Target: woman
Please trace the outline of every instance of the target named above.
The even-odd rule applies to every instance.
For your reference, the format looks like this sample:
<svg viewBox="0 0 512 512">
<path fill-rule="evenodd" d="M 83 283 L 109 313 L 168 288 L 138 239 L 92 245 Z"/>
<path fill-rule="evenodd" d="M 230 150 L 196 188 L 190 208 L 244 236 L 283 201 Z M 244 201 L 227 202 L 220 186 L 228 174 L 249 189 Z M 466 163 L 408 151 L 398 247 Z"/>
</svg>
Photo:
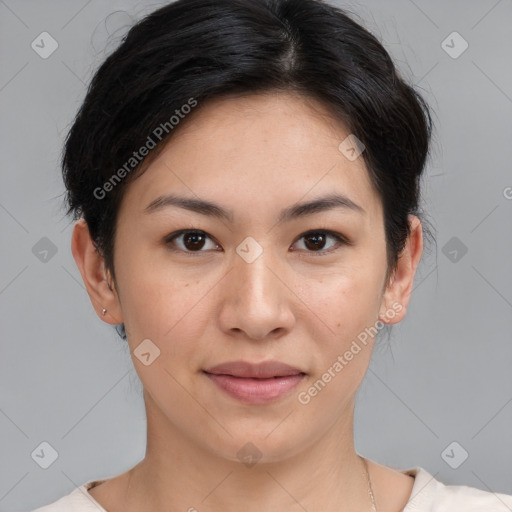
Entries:
<svg viewBox="0 0 512 512">
<path fill-rule="evenodd" d="M 39 511 L 229 511 L 398 511 L 511 510 L 512 497 L 463 486 L 446 486 L 420 467 L 399 471 L 364 458 L 355 452 L 353 425 L 355 396 L 367 370 L 377 333 L 405 317 L 426 232 L 419 209 L 420 179 L 427 159 L 432 126 L 429 109 L 422 97 L 400 78 L 387 52 L 373 36 L 338 9 L 317 0 L 179 0 L 152 13 L 132 28 L 120 47 L 100 66 L 66 141 L 63 164 L 69 212 L 76 220 L 71 249 L 95 310 L 102 320 L 116 326 L 128 344 L 143 387 L 147 419 L 147 456 L 131 470 L 106 480 L 90 482 Z"/>
</svg>

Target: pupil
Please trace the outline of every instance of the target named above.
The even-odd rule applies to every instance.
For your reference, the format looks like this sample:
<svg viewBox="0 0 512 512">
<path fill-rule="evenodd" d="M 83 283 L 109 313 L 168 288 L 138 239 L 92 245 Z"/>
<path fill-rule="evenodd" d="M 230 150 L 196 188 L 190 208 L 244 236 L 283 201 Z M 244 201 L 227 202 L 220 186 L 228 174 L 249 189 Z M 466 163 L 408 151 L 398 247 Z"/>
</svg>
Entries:
<svg viewBox="0 0 512 512">
<path fill-rule="evenodd" d="M 309 235 L 306 239 L 306 240 L 310 240 L 312 239 L 317 241 L 315 242 L 313 247 L 309 247 L 309 246 L 306 241 L 306 246 L 307 244 L 308 248 L 318 249 L 323 247 L 323 243 L 321 242 L 325 242 L 323 234 L 317 234 L 313 235 Z M 318 247 L 318 245 L 314 245 L 317 244 L 318 244 L 318 239 L 320 239 L 320 245 L 322 245 L 322 247 Z"/>
<path fill-rule="evenodd" d="M 204 244 L 204 240 L 198 244 L 198 239 L 204 238 L 202 234 L 196 233 L 189 233 L 185 235 L 185 246 L 189 249 L 196 249 L 201 248 Z M 187 241 L 192 240 L 190 239 L 195 239 L 192 243 L 192 247 L 189 247 Z"/>
</svg>

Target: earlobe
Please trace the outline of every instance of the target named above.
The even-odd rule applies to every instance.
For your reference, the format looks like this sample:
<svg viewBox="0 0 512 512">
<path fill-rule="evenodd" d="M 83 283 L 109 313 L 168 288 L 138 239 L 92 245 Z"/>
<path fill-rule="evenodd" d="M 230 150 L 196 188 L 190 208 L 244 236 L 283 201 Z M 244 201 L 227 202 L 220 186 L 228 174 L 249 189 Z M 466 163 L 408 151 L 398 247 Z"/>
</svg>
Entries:
<svg viewBox="0 0 512 512">
<path fill-rule="evenodd" d="M 110 275 L 105 268 L 104 259 L 99 253 L 91 238 L 87 224 L 82 217 L 75 225 L 72 236 L 71 248 L 74 259 L 81 274 L 83 281 L 92 304 L 98 316 L 104 321 L 110 324 L 118 324 L 123 322 L 119 299 L 115 288 L 111 283 Z"/>
<path fill-rule="evenodd" d="M 399 257 L 396 268 L 391 277 L 384 292 L 382 305 L 379 316 L 382 321 L 389 324 L 399 323 L 405 316 L 412 290 L 414 281 L 415 273 L 421 257 L 423 249 L 423 238 L 421 222 L 415 215 L 409 215 L 410 230 L 410 234 L 402 251 Z"/>
</svg>

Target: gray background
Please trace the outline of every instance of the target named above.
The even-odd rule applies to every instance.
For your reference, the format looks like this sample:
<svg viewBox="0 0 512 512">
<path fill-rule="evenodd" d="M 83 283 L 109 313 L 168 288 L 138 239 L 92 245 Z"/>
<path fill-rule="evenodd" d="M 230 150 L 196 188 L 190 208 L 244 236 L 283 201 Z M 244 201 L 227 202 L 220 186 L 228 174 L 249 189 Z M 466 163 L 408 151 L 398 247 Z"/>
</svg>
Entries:
<svg viewBox="0 0 512 512">
<path fill-rule="evenodd" d="M 436 129 L 430 162 L 425 176 L 423 206 L 437 231 L 437 243 L 420 263 L 407 319 L 393 328 L 391 341 L 381 340 L 359 393 L 356 411 L 356 448 L 360 454 L 398 469 L 421 466 L 446 483 L 463 484 L 512 495 L 512 339 L 512 239 L 510 227 L 512 204 L 512 59 L 511 0 L 454 1 L 368 0 L 337 4 L 359 14 L 364 25 L 380 38 L 406 77 L 419 88 L 434 109 Z M 26 1 L 0 0 L 0 126 L 1 154 L 0 223 L 1 227 L 0 278 L 1 336 L 0 379 L 0 511 L 25 511 L 55 500 L 87 481 L 118 474 L 137 464 L 145 452 L 145 418 L 140 385 L 123 341 L 95 316 L 69 248 L 72 225 L 63 213 L 59 159 L 63 139 L 83 96 L 92 72 L 119 41 L 128 25 L 164 2 L 118 1 Z M 30 45 L 45 30 L 59 43 L 56 51 L 44 60 Z M 58 459 L 46 470 L 31 455 L 45 440 L 58 452 Z M 443 41 L 456 30 L 470 46 L 456 58 L 447 54 L 462 50 L 461 39 Z"/>
</svg>

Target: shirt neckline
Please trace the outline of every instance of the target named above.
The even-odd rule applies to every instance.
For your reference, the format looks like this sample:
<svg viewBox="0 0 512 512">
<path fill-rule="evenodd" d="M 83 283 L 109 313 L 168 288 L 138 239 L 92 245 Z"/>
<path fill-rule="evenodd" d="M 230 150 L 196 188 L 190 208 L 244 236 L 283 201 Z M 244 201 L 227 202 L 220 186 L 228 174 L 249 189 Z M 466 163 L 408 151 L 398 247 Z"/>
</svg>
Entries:
<svg viewBox="0 0 512 512">
<path fill-rule="evenodd" d="M 405 507 L 401 512 L 418 512 L 429 500 L 435 487 L 438 482 L 431 474 L 422 467 L 416 466 L 417 467 L 408 468 L 399 472 L 414 477 L 414 482 L 413 487 L 409 498 Z M 108 512 L 93 497 L 88 491 L 93 488 L 105 482 L 107 479 L 101 480 L 94 480 L 86 483 L 78 488 L 101 512 Z"/>
</svg>

